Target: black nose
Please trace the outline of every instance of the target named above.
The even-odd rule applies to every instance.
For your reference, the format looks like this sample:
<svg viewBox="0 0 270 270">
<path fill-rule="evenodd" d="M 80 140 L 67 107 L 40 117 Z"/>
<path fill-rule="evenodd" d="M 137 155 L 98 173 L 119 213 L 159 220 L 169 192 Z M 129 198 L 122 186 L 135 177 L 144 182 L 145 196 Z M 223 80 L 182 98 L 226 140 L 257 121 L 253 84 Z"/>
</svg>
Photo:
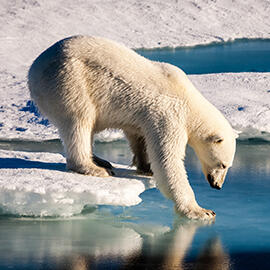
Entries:
<svg viewBox="0 0 270 270">
<path fill-rule="evenodd" d="M 207 179 L 211 187 L 219 190 L 222 188 L 216 183 L 214 183 L 214 177 L 210 174 L 208 174 L 207 177 Z"/>
<path fill-rule="evenodd" d="M 213 183 L 214 179 L 211 174 L 208 174 L 207 176 L 207 180 L 208 180 L 210 184 Z"/>
</svg>

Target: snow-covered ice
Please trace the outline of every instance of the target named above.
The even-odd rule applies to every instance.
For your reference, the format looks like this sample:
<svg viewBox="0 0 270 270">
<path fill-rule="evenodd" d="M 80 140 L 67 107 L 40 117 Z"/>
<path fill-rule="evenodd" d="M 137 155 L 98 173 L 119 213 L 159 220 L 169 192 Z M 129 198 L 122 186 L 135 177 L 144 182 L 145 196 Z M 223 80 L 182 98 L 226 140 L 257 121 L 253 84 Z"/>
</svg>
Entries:
<svg viewBox="0 0 270 270">
<path fill-rule="evenodd" d="M 134 48 L 172 47 L 202 44 L 231 40 L 238 38 L 270 38 L 270 22 L 269 17 L 270 9 L 269 0 L 254 1 L 250 0 L 221 0 L 217 1 L 203 0 L 199 1 L 195 0 L 172 0 L 162 1 L 150 0 L 146 1 L 126 0 L 111 0 L 107 1 L 95 0 L 88 1 L 82 0 L 73 1 L 69 0 L 34 0 L 16 1 L 2 0 L 0 4 L 0 43 L 2 70 L 18 74 L 23 74 L 37 55 L 53 43 L 65 37 L 77 34 L 98 35 L 113 39 Z"/>
<path fill-rule="evenodd" d="M 29 100 L 29 96 L 26 84 L 26 74 L 33 60 L 44 50 L 57 41 L 65 37 L 77 34 L 98 35 L 113 39 L 133 48 L 143 48 L 189 46 L 214 42 L 221 42 L 238 38 L 270 38 L 270 23 L 269 19 L 270 5 L 269 0 L 251 1 L 229 1 L 225 0 L 213 1 L 204 0 L 162 1 L 149 0 L 145 1 L 126 0 L 104 1 L 97 0 L 91 1 L 81 1 L 28 0 L 16 2 L 4 0 L 0 4 L 0 95 L 0 138 L 12 138 L 45 139 L 58 137 L 56 129 L 52 127 L 48 128 L 44 119 L 37 118 Z M 223 112 L 234 126 L 241 130 L 250 132 L 252 128 L 256 130 L 270 132 L 269 123 L 269 108 L 270 98 L 269 73 L 259 74 L 229 74 L 190 76 L 198 88 L 215 105 Z M 114 132 L 105 132 L 97 138 L 106 141 L 123 137 L 122 133 Z"/>
<path fill-rule="evenodd" d="M 206 98 L 218 108 L 226 117 L 235 129 L 242 132 L 240 138 L 260 137 L 270 141 L 270 73 L 226 73 L 224 74 L 194 75 L 190 76 L 190 79 Z"/>
<path fill-rule="evenodd" d="M 138 204 L 141 200 L 139 196 L 144 190 L 154 186 L 149 177 L 136 175 L 135 170 L 122 165 L 115 164 L 114 177 L 101 178 L 82 175 L 76 173 L 66 172 L 65 165 L 65 160 L 63 156 L 59 154 L 47 153 L 36 153 L 0 150 L 0 212 L 32 216 L 68 216 L 81 213 L 85 205 L 116 205 L 129 206 Z"/>
<path fill-rule="evenodd" d="M 44 50 L 57 41 L 65 37 L 78 34 L 95 35 L 103 36 L 123 43 L 130 48 L 144 48 L 190 46 L 215 42 L 222 42 L 239 38 L 270 38 L 270 4 L 268 0 L 253 1 L 227 0 L 212 1 L 208 0 L 158 1 L 154 0 L 142 1 L 129 0 L 125 1 L 115 0 L 72 1 L 36 0 L 14 1 L 2 0 L 0 6 L 0 139 L 13 138 L 32 140 L 42 140 L 58 138 L 57 130 L 39 115 L 30 99 L 27 87 L 26 74 L 33 60 Z M 95 204 L 132 205 L 140 202 L 139 194 L 145 190 L 147 181 L 136 176 L 117 177 L 102 179 L 64 172 L 64 159 L 60 154 L 15 152 L 0 150 L 0 202 L 2 210 L 25 215 L 69 215 L 80 212 L 85 204 Z M 269 141 L 270 125 L 270 73 L 265 73 L 194 75 L 188 76 L 197 87 L 214 105 L 218 107 L 237 130 L 243 131 L 242 137 L 255 137 L 262 136 Z M 123 133 L 116 131 L 106 131 L 96 136 L 96 140 L 109 141 L 123 138 Z"/>
</svg>

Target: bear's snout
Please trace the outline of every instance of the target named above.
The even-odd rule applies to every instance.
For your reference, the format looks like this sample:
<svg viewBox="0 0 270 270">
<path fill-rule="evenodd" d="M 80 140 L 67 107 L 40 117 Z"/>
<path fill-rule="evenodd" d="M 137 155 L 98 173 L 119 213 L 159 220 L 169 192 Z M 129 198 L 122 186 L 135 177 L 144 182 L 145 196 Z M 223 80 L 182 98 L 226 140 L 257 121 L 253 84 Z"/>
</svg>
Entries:
<svg viewBox="0 0 270 270">
<path fill-rule="evenodd" d="M 221 186 L 218 182 L 216 182 L 214 177 L 210 174 L 207 174 L 207 179 L 211 187 L 219 190 L 222 188 L 222 184 Z"/>
</svg>

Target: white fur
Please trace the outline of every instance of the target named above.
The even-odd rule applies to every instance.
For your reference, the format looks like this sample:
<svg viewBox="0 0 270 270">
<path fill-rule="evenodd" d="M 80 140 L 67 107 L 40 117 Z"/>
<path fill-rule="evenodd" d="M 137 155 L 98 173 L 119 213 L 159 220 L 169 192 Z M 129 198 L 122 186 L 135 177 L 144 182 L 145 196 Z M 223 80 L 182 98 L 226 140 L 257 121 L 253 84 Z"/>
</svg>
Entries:
<svg viewBox="0 0 270 270">
<path fill-rule="evenodd" d="M 147 172 L 147 163 L 151 162 L 151 167 L 159 188 L 166 196 L 174 201 L 177 211 L 184 214 L 190 218 L 207 219 L 214 219 L 214 212 L 201 208 L 196 202 L 193 191 L 189 184 L 184 166 L 185 149 L 187 142 L 193 147 L 202 164 L 205 175 L 211 175 L 211 185 L 220 188 L 224 180 L 228 167 L 232 165 L 235 149 L 235 137 L 234 132 L 229 124 L 218 110 L 205 99 L 195 88 L 183 71 L 169 64 L 150 61 L 131 50 L 110 40 L 97 37 L 75 36 L 58 42 L 40 55 L 34 62 L 29 72 L 29 88 L 33 99 L 38 106 L 41 112 L 45 115 L 57 126 L 66 151 L 68 168 L 81 173 L 102 176 L 108 175 L 108 171 L 94 164 L 92 160 L 92 142 L 93 134 L 107 128 L 119 128 L 124 130 L 135 156 L 134 161 L 139 170 Z M 223 164 L 227 167 L 222 168 Z"/>
</svg>

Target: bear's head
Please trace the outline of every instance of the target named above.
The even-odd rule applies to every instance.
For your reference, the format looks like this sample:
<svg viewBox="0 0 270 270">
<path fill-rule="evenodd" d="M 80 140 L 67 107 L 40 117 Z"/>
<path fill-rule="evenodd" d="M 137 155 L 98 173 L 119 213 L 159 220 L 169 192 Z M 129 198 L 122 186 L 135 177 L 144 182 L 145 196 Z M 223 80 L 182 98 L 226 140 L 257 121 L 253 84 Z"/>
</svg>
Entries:
<svg viewBox="0 0 270 270">
<path fill-rule="evenodd" d="M 221 189 L 227 173 L 233 162 L 236 146 L 236 139 L 238 136 L 237 132 L 233 130 L 230 124 L 220 111 L 206 99 L 203 96 L 196 88 L 188 78 L 184 72 L 171 66 L 166 65 L 167 68 L 170 68 L 170 74 L 174 74 L 174 85 L 176 85 L 177 90 L 177 94 L 182 102 L 180 107 L 185 114 L 186 118 L 185 126 L 187 131 L 188 139 L 188 143 L 195 151 L 200 161 L 204 175 L 212 187 L 217 189 Z M 181 113 L 180 115 L 180 122 L 184 120 Z"/>
<path fill-rule="evenodd" d="M 202 166 L 202 170 L 211 187 L 218 189 L 221 189 L 225 179 L 228 170 L 232 165 L 234 157 L 236 146 L 236 139 L 238 136 L 236 132 L 228 126 L 225 133 L 222 129 L 217 132 L 207 133 L 201 136 L 200 140 L 197 140 L 195 144 L 191 145 L 195 151 L 199 159 Z"/>
</svg>

